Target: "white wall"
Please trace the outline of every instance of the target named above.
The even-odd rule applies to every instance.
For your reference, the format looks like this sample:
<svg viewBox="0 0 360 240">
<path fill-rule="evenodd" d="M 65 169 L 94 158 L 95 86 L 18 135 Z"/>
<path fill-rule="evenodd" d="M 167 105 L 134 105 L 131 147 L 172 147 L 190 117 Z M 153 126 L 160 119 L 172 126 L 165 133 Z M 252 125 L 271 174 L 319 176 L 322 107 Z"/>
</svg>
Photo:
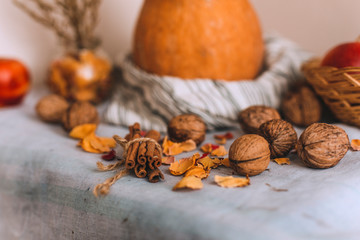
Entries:
<svg viewBox="0 0 360 240">
<path fill-rule="evenodd" d="M 359 12 L 360 6 L 360 0 L 251 0 L 255 6 L 265 31 L 274 30 L 286 37 L 298 42 L 301 46 L 321 56 L 327 49 L 340 42 L 354 40 L 360 33 L 360 16 Z M 14 57 L 20 59 L 30 67 L 34 81 L 39 82 L 44 81 L 47 66 L 49 62 L 60 49 L 53 34 L 36 23 L 13 5 L 11 0 L 1 0 L 0 7 L 0 57 Z M 143 0 L 104 0 L 101 9 L 102 18 L 98 30 L 103 40 L 103 47 L 113 59 L 118 52 L 125 52 L 129 50 L 131 41 L 133 27 Z"/>
</svg>

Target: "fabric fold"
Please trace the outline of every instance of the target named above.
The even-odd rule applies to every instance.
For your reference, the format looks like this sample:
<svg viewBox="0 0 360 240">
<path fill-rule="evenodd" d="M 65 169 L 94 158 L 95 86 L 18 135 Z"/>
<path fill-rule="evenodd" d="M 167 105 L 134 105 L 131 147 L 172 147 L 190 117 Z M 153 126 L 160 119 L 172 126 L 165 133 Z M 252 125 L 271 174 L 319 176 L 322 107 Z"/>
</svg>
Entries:
<svg viewBox="0 0 360 240">
<path fill-rule="evenodd" d="M 166 132 L 167 122 L 175 116 L 186 113 L 196 114 L 203 118 L 209 130 L 221 128 L 238 126 L 237 117 L 238 112 L 252 105 L 264 105 L 279 108 L 281 99 L 283 95 L 293 83 L 303 78 L 300 68 L 302 63 L 310 58 L 310 54 L 291 41 L 275 35 L 265 36 L 266 52 L 264 62 L 264 69 L 255 80 L 245 80 L 229 82 L 221 80 L 201 79 L 184 80 L 179 78 L 168 76 L 159 76 L 147 73 L 134 65 L 129 55 L 120 65 L 124 76 L 118 81 L 118 85 L 113 97 L 105 112 L 104 119 L 110 123 L 125 126 L 131 125 L 138 121 L 145 130 L 151 129 Z"/>
</svg>

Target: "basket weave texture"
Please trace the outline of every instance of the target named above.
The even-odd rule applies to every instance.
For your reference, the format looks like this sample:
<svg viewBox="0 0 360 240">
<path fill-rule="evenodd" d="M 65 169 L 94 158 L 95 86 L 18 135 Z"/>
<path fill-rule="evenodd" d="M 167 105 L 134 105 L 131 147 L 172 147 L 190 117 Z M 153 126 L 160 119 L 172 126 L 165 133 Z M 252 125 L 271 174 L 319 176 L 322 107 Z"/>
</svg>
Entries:
<svg viewBox="0 0 360 240">
<path fill-rule="evenodd" d="M 338 68 L 319 65 L 322 62 L 318 59 L 312 59 L 303 65 L 302 69 L 308 82 L 310 83 L 316 92 L 339 120 L 345 123 L 359 127 L 360 127 L 360 67 L 354 67 Z"/>
</svg>

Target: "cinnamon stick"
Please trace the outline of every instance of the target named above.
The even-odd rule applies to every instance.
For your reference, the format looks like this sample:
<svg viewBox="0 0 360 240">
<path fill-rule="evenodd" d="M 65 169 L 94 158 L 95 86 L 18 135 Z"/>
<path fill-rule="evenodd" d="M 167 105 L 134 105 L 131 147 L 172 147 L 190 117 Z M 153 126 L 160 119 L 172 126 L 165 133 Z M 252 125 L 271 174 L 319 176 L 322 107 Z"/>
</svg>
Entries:
<svg viewBox="0 0 360 240">
<path fill-rule="evenodd" d="M 162 156 L 161 158 L 160 153 L 158 149 L 155 149 L 154 151 L 153 162 L 154 160 L 153 165 L 156 168 L 160 167 L 162 164 Z"/>
<path fill-rule="evenodd" d="M 159 182 L 161 178 L 163 181 L 164 177 L 164 176 L 162 172 L 157 168 L 156 168 L 152 170 L 149 170 L 148 177 L 149 182 L 154 183 Z"/>
<path fill-rule="evenodd" d="M 125 136 L 124 140 L 125 139 L 128 141 L 132 140 L 131 139 L 131 134 L 129 133 Z"/>
<path fill-rule="evenodd" d="M 143 165 L 137 163 L 134 170 L 136 176 L 140 178 L 145 178 L 147 174 L 146 167 L 147 166 Z"/>
<path fill-rule="evenodd" d="M 147 148 L 148 143 L 146 142 L 142 142 L 139 147 L 137 161 L 139 164 L 144 165 L 146 164 L 147 160 L 146 154 Z"/>
<path fill-rule="evenodd" d="M 152 158 L 146 162 L 148 163 L 147 164 L 148 168 L 152 170 L 155 169 L 154 163 L 154 159 Z"/>
<path fill-rule="evenodd" d="M 132 169 L 134 168 L 136 164 L 137 154 L 138 154 L 139 142 L 134 142 L 136 143 L 131 144 L 128 149 L 127 151 L 127 155 L 125 163 L 127 169 Z M 129 136 L 130 140 L 133 140 L 141 137 L 140 132 L 141 134 L 140 124 L 138 123 L 133 124 L 135 125 L 129 126 Z"/>
<path fill-rule="evenodd" d="M 135 162 L 137 155 L 137 149 L 134 149 L 133 145 L 130 145 L 127 151 L 127 154 L 125 163 L 126 169 L 133 169 L 135 166 L 136 162 Z"/>
<path fill-rule="evenodd" d="M 147 160 L 148 162 L 152 162 L 153 161 L 153 157 L 155 149 L 155 143 L 152 142 L 148 142 L 145 155 L 146 155 Z"/>
<path fill-rule="evenodd" d="M 140 125 L 139 123 L 135 123 L 132 127 L 132 130 L 130 130 L 131 141 L 132 140 L 135 138 L 137 138 L 141 137 L 141 130 Z"/>
</svg>

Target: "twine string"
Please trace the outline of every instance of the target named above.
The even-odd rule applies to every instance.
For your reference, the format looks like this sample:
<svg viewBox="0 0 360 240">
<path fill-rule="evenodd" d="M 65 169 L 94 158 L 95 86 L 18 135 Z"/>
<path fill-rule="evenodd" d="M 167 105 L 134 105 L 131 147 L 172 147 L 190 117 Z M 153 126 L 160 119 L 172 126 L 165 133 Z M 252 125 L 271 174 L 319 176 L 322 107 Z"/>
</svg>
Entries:
<svg viewBox="0 0 360 240">
<path fill-rule="evenodd" d="M 100 195 L 107 195 L 109 192 L 111 186 L 118 180 L 129 173 L 127 169 L 121 169 L 123 170 L 119 170 L 113 177 L 109 178 L 104 182 L 100 184 L 96 185 L 93 191 L 93 194 L 97 197 Z"/>
</svg>

